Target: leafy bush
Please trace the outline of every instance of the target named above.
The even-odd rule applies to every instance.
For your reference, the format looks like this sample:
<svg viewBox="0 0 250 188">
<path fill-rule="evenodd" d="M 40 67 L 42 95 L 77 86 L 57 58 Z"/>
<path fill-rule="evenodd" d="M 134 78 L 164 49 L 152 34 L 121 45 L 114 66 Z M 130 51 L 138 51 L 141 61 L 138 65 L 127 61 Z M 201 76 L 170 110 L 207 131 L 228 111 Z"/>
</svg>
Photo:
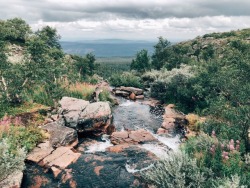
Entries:
<svg viewBox="0 0 250 188">
<path fill-rule="evenodd" d="M 142 174 L 143 178 L 150 184 L 152 184 L 160 188 L 170 188 L 174 187 L 178 188 L 191 187 L 195 188 L 200 187 L 205 187 L 204 184 L 208 181 L 206 180 L 212 176 L 211 172 L 208 168 L 206 173 L 202 172 L 197 165 L 195 159 L 189 158 L 187 154 L 180 152 L 171 152 L 165 159 L 158 162 L 150 169 L 146 172 Z"/>
<path fill-rule="evenodd" d="M 231 177 L 231 178 L 226 177 L 221 179 L 219 179 L 214 183 L 216 187 L 221 188 L 247 188 L 247 186 L 245 185 L 241 185 L 240 182 L 240 178 L 237 174 L 232 176 Z"/>
<path fill-rule="evenodd" d="M 194 108 L 193 93 L 191 89 L 190 91 L 193 76 L 194 76 L 192 72 L 191 67 L 186 65 L 182 65 L 180 69 L 173 69 L 170 71 L 163 69 L 159 71 L 153 71 L 145 73 L 142 77 L 143 81 L 148 80 L 151 84 L 151 96 L 160 100 L 166 103 L 175 103 L 181 110 L 186 111 L 191 109 L 192 111 Z"/>
<path fill-rule="evenodd" d="M 21 42 L 23 43 L 27 37 L 31 32 L 31 29 L 29 25 L 23 20 L 19 18 L 14 18 L 6 21 L 2 22 L 1 27 L 2 27 L 0 33 L 0 34 L 4 36 L 5 39 L 14 42 Z"/>
<path fill-rule="evenodd" d="M 235 141 L 232 139 L 229 141 L 220 141 L 216 136 L 214 131 L 211 137 L 207 135 L 202 134 L 197 137 L 192 138 L 187 141 L 182 147 L 183 151 L 187 153 L 191 158 L 196 158 L 197 162 L 201 169 L 206 168 L 211 169 L 214 173 L 214 178 L 219 178 L 230 177 L 236 175 L 240 175 L 241 184 L 247 183 L 247 179 L 250 175 L 245 173 L 247 169 L 241 157 L 241 154 L 244 150 L 239 140 Z"/>
<path fill-rule="evenodd" d="M 3 138 L 5 139 L 0 139 L 0 182 L 5 179 L 9 175 L 16 172 L 17 171 L 23 171 L 24 167 L 24 161 L 26 157 L 26 151 L 18 146 L 13 151 L 11 144 L 10 145 L 11 141 L 7 138 Z"/>
<path fill-rule="evenodd" d="M 116 103 L 116 102 L 113 97 L 112 97 L 110 92 L 106 90 L 102 90 L 104 91 L 100 92 L 99 96 L 99 100 L 102 101 L 107 101 L 111 103 L 111 105 L 115 105 Z"/>
<path fill-rule="evenodd" d="M 8 139 L 9 149 L 14 152 L 15 152 L 16 148 L 21 147 L 19 148 L 24 148 L 25 150 L 29 152 L 30 151 L 37 145 L 37 143 L 41 142 L 44 138 L 43 131 L 42 133 L 41 129 L 35 126 L 29 126 L 25 127 L 19 126 L 12 126 L 7 132 L 3 133 L 2 138 L 6 138 Z"/>
<path fill-rule="evenodd" d="M 142 82 L 140 77 L 133 74 L 134 73 L 128 72 L 126 72 L 122 74 L 116 74 L 112 75 L 110 79 L 109 80 L 111 85 L 115 87 L 124 86 L 128 86 L 132 87 L 143 88 Z"/>
</svg>

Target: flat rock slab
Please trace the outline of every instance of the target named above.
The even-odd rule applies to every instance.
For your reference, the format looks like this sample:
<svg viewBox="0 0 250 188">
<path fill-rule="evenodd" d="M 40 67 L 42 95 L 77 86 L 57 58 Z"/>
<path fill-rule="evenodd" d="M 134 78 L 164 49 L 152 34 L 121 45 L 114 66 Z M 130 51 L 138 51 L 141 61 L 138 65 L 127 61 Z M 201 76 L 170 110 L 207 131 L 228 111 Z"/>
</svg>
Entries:
<svg viewBox="0 0 250 188">
<path fill-rule="evenodd" d="M 117 90 L 114 92 L 115 95 L 125 97 L 127 97 L 131 94 L 129 92 Z"/>
<path fill-rule="evenodd" d="M 134 93 L 136 95 L 142 95 L 143 94 L 143 90 L 138 88 L 132 87 L 126 87 L 122 86 L 118 88 L 115 89 L 117 90 L 124 91 L 130 93 Z"/>
<path fill-rule="evenodd" d="M 157 141 L 156 140 L 152 135 L 151 133 L 143 129 L 138 129 L 140 130 L 132 131 L 128 131 L 116 132 L 112 133 L 111 138 L 111 142 L 116 145 L 121 144 L 127 143 L 132 144 L 136 144 L 153 141 Z"/>
<path fill-rule="evenodd" d="M 52 166 L 56 167 L 60 169 L 64 169 L 68 166 L 73 163 L 79 158 L 81 154 L 80 153 L 76 153 L 72 151 L 72 148 L 68 147 L 60 147 L 55 150 L 49 155 L 46 157 L 39 163 L 41 166 L 52 167 Z"/>
<path fill-rule="evenodd" d="M 54 150 L 50 145 L 48 140 L 47 142 L 40 144 L 29 153 L 26 159 L 33 162 L 38 163 L 43 159 L 52 153 L 53 150 L 54 152 Z"/>
</svg>

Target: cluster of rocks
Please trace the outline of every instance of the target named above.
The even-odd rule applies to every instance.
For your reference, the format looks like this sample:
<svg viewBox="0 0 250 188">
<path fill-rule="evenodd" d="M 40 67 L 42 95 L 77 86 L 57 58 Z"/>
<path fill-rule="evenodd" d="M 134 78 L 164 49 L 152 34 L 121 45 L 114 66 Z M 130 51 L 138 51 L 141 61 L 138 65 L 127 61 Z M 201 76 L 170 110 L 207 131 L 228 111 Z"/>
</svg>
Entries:
<svg viewBox="0 0 250 188">
<path fill-rule="evenodd" d="M 144 99 L 143 90 L 138 88 L 132 87 L 128 87 L 120 86 L 122 87 L 118 87 L 114 89 L 113 88 L 113 93 L 117 96 L 119 96 L 131 99 L 132 100 L 140 99 Z"/>
<path fill-rule="evenodd" d="M 174 109 L 174 105 L 171 104 L 165 107 L 165 112 L 163 115 L 163 122 L 160 128 L 158 129 L 157 134 L 162 135 L 169 136 L 174 134 L 180 132 L 185 136 L 185 132 L 184 132 L 188 123 L 184 114 L 179 113 L 175 110 Z"/>
<path fill-rule="evenodd" d="M 27 160 L 37 163 L 39 165 L 48 169 L 51 169 L 55 177 L 64 170 L 71 164 L 75 162 L 81 155 L 74 148 L 78 143 L 78 132 L 92 132 L 96 134 L 108 133 L 110 129 L 108 128 L 112 126 L 112 116 L 110 107 L 108 102 L 100 102 L 90 103 L 84 100 L 68 97 L 63 97 L 59 103 L 60 107 L 57 114 L 51 116 L 50 122 L 43 126 L 42 125 L 42 129 L 48 133 L 49 137 L 47 141 L 38 145 L 32 152 L 28 154 Z"/>
</svg>

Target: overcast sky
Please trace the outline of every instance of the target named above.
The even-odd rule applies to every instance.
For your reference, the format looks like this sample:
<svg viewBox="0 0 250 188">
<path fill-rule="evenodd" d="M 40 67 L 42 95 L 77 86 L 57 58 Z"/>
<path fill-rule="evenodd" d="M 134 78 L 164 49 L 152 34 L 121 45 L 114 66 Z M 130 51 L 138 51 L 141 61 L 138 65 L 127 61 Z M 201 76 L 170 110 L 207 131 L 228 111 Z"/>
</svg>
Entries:
<svg viewBox="0 0 250 188">
<path fill-rule="evenodd" d="M 46 25 L 56 27 L 62 37 L 62 40 L 111 39 L 128 39 L 151 40 L 157 40 L 157 37 L 162 36 L 170 40 L 176 40 L 189 39 L 207 33 L 222 31 L 227 31 L 245 28 L 250 28 L 250 0 L 0 0 L 0 19 L 7 19 L 15 17 L 20 17 L 24 19 L 31 25 L 34 30 Z"/>
</svg>

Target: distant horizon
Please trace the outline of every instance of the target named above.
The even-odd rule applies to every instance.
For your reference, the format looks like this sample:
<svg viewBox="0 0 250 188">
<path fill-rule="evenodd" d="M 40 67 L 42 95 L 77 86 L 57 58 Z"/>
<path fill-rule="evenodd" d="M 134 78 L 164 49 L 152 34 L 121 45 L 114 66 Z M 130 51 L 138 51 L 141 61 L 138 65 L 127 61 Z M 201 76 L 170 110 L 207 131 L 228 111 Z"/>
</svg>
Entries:
<svg viewBox="0 0 250 188">
<path fill-rule="evenodd" d="M 83 39 L 79 38 L 81 39 L 60 39 L 60 42 L 73 42 L 77 43 L 86 42 L 95 43 L 93 42 L 103 43 L 107 42 L 108 43 L 113 43 L 111 42 L 117 43 L 121 42 L 132 43 L 156 43 L 158 42 L 158 38 L 154 39 L 156 40 L 150 39 L 152 40 L 148 39 L 149 40 L 145 39 L 143 40 L 142 38 L 141 40 L 135 39 L 130 39 L 114 38 L 108 38 L 92 39 Z M 174 39 L 170 39 L 164 38 L 174 43 L 183 41 L 187 40 L 191 40 L 193 38 Z"/>
</svg>

